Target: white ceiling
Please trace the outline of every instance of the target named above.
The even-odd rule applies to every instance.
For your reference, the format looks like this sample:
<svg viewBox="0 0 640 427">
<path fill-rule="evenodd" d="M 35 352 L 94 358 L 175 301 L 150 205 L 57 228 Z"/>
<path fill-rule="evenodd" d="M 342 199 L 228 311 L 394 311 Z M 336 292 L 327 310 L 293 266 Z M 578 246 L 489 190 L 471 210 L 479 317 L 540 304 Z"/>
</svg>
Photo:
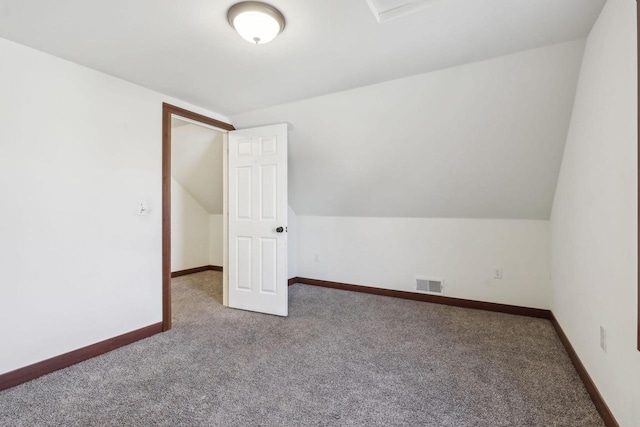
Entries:
<svg viewBox="0 0 640 427">
<path fill-rule="evenodd" d="M 223 133 L 174 119 L 172 123 L 171 154 L 171 176 L 210 214 L 223 214 Z"/>
<path fill-rule="evenodd" d="M 413 75 L 583 37 L 587 34 L 606 0 L 434 0 L 410 14 L 382 23 L 376 21 L 366 0 L 269 0 L 286 15 L 287 28 L 273 43 L 257 46 L 244 42 L 226 22 L 226 11 L 234 0 L 134 0 L 89 1 L 85 0 L 0 0 L 0 36 L 102 71 L 223 114 L 233 114 Z M 379 5 L 399 2 L 374 0 Z"/>
<path fill-rule="evenodd" d="M 173 129 L 189 125 L 190 123 L 184 120 L 181 120 L 176 118 L 172 118 L 171 121 L 171 126 Z"/>
<path fill-rule="evenodd" d="M 232 116 L 232 122 L 239 128 L 289 121 L 289 203 L 298 215 L 389 217 L 427 217 L 549 219 L 570 118 L 585 40 L 579 40 L 484 61 Z"/>
</svg>

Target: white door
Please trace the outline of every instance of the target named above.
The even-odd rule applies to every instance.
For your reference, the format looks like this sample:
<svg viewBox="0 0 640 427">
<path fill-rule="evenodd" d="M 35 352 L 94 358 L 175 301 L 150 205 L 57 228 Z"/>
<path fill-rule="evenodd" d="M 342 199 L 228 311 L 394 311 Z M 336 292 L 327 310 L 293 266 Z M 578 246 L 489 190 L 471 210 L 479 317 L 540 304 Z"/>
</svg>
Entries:
<svg viewBox="0 0 640 427">
<path fill-rule="evenodd" d="M 229 307 L 283 316 L 288 315 L 287 240 L 287 124 L 269 126 L 229 132 L 229 194 Z"/>
</svg>

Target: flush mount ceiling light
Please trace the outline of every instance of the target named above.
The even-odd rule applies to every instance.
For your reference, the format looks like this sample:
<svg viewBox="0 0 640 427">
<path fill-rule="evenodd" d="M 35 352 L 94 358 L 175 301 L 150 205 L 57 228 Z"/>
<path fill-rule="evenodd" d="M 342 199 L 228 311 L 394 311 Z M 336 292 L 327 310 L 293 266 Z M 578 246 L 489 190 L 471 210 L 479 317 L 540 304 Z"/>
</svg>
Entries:
<svg viewBox="0 0 640 427">
<path fill-rule="evenodd" d="M 281 12 L 272 6 L 261 2 L 253 1 L 246 1 L 234 5 L 229 9 L 227 14 L 229 23 L 240 35 L 244 39 L 252 43 L 259 44 L 267 43 L 275 38 L 285 28 L 285 19 Z"/>
</svg>

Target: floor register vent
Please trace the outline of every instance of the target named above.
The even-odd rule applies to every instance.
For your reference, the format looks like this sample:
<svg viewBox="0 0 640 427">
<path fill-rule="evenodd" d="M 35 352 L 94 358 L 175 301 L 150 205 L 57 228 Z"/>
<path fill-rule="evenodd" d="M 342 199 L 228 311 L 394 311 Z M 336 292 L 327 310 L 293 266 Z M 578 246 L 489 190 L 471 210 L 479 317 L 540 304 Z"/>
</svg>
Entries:
<svg viewBox="0 0 640 427">
<path fill-rule="evenodd" d="M 416 278 L 416 289 L 419 291 L 426 292 L 431 294 L 435 294 L 442 295 L 444 294 L 443 290 L 444 286 L 443 280 L 439 279 L 420 278 Z"/>
</svg>

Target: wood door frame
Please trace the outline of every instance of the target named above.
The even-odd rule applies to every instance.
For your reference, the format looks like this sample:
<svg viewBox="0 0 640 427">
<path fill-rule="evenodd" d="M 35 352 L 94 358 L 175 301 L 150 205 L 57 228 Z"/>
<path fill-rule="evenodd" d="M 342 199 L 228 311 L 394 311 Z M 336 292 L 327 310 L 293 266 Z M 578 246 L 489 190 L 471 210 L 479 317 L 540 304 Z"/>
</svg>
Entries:
<svg viewBox="0 0 640 427">
<path fill-rule="evenodd" d="M 162 105 L 162 332 L 171 329 L 172 324 L 171 301 L 171 140 L 172 130 L 171 123 L 172 115 L 174 115 L 207 125 L 229 131 L 236 130 L 233 125 L 172 105 L 164 102 Z"/>
</svg>

